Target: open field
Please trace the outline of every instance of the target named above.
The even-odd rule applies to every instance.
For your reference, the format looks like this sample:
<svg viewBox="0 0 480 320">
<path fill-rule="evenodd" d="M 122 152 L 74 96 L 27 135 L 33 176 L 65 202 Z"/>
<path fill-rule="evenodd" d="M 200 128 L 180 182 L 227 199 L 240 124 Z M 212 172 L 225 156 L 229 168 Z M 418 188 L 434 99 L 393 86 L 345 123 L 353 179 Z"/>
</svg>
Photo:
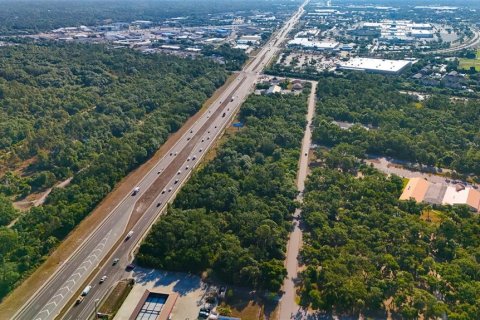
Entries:
<svg viewBox="0 0 480 320">
<path fill-rule="evenodd" d="M 480 71 L 480 50 L 477 50 L 476 58 L 474 59 L 460 58 L 459 61 L 459 68 L 464 70 L 468 70 L 474 67 L 476 71 Z"/>
</svg>

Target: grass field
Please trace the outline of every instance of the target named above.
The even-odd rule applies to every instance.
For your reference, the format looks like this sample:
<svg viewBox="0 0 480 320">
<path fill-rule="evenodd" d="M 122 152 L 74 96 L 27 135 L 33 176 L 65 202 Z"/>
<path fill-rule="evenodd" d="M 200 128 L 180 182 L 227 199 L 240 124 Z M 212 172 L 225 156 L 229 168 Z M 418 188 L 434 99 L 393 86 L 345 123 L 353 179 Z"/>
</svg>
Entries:
<svg viewBox="0 0 480 320">
<path fill-rule="evenodd" d="M 474 67 L 476 71 L 480 71 L 480 49 L 478 50 L 477 51 L 476 58 L 474 59 L 459 58 L 459 69 L 468 70 L 473 67 Z"/>
<path fill-rule="evenodd" d="M 128 295 L 133 287 L 133 281 L 129 280 L 123 280 L 118 282 L 115 287 L 108 296 L 104 303 L 100 307 L 99 312 L 105 314 L 109 315 L 109 319 L 113 319 L 113 318 Z"/>
</svg>

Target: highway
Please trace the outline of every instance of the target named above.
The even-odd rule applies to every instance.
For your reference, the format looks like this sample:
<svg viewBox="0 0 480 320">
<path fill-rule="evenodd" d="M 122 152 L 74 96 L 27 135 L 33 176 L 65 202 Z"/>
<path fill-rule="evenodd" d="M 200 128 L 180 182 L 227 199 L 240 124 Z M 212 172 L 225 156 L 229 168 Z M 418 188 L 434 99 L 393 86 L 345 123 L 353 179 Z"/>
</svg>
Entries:
<svg viewBox="0 0 480 320">
<path fill-rule="evenodd" d="M 105 297 L 111 287 L 120 279 L 127 277 L 129 273 L 124 269 L 133 259 L 133 252 L 157 218 L 161 215 L 167 204 L 173 200 L 176 193 L 189 176 L 193 169 L 231 121 L 245 99 L 253 90 L 260 73 L 280 48 L 286 36 L 303 12 L 303 7 L 310 0 L 306 0 L 294 14 L 238 75 L 236 80 L 232 82 L 220 96 L 143 178 L 138 184 L 139 192 L 127 194 L 95 230 L 45 282 L 16 314 L 13 319 L 30 320 L 45 320 L 58 318 L 69 319 L 88 319 L 93 317 L 96 303 Z M 92 285 L 91 290 L 81 303 L 74 307 L 74 301 L 86 285 Z M 131 238 L 125 241 L 128 231 L 133 231 Z M 103 276 L 107 276 L 106 281 L 100 285 L 99 280 Z M 114 265 L 113 261 L 117 257 L 120 261 Z"/>
<path fill-rule="evenodd" d="M 425 54 L 439 54 L 450 53 L 466 49 L 475 48 L 479 45 L 480 41 L 480 31 L 474 28 L 473 31 L 474 35 L 472 39 L 469 40 L 465 43 L 460 44 L 460 45 L 448 48 L 431 51 L 427 51 L 423 53 Z"/>
</svg>

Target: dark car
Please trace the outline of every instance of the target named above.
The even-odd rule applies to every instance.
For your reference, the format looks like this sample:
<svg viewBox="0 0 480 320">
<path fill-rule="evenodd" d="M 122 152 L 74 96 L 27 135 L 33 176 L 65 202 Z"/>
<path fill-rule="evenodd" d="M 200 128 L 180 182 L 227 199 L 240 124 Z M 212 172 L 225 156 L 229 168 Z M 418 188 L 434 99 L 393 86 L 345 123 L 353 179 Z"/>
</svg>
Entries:
<svg viewBox="0 0 480 320">
<path fill-rule="evenodd" d="M 126 266 L 126 271 L 133 271 L 131 270 L 135 269 L 135 265 L 134 264 L 130 264 Z"/>
</svg>

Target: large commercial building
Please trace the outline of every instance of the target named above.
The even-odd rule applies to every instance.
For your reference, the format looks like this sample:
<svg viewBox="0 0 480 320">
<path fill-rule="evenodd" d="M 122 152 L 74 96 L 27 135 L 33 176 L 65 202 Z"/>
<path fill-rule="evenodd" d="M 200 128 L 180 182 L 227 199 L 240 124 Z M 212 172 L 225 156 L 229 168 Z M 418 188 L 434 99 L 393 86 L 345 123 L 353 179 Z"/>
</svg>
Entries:
<svg viewBox="0 0 480 320">
<path fill-rule="evenodd" d="M 381 41 L 399 43 L 397 42 L 402 42 L 406 43 L 415 41 L 417 39 L 429 39 L 434 37 L 434 29 L 432 24 L 420 23 L 414 23 L 410 21 L 402 20 L 386 20 L 379 22 L 366 22 L 360 25 L 353 33 L 359 35 L 377 35 Z"/>
<path fill-rule="evenodd" d="M 448 185 L 437 183 L 432 183 L 425 180 L 422 178 L 419 177 L 410 179 L 403 192 L 399 200 L 408 200 L 412 199 L 418 202 L 422 202 L 440 205 L 467 205 L 472 211 L 480 212 L 480 192 L 475 189 L 467 187 L 461 184 L 452 185 Z"/>
<path fill-rule="evenodd" d="M 412 64 L 412 61 L 406 60 L 390 60 L 384 59 L 362 58 L 353 58 L 349 60 L 338 64 L 338 69 L 348 70 L 363 71 L 375 73 L 394 74 L 398 74 L 402 72 L 406 68 Z"/>
<path fill-rule="evenodd" d="M 300 48 L 309 50 L 330 51 L 334 50 L 338 48 L 340 44 L 338 42 L 320 41 L 314 40 L 310 40 L 307 38 L 293 38 L 295 39 L 288 41 L 288 46 Z"/>
</svg>

